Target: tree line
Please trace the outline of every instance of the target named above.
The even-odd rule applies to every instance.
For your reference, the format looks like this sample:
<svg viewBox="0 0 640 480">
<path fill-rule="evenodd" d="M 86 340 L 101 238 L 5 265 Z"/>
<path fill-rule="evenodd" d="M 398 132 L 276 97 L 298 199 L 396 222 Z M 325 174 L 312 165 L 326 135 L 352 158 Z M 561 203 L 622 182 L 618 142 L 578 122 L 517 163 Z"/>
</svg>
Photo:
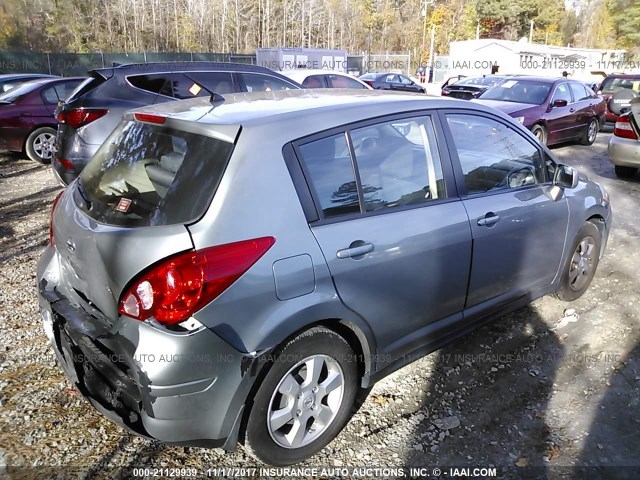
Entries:
<svg viewBox="0 0 640 480">
<path fill-rule="evenodd" d="M 534 0 L 0 0 L 0 50 L 47 52 L 213 52 L 254 53 L 257 47 L 279 46 L 344 49 L 353 54 L 360 52 L 410 52 L 425 59 L 429 49 L 431 25 L 435 25 L 435 53 L 447 54 L 449 42 L 479 37 L 515 40 L 528 35 L 533 21 L 533 42 L 596 48 L 625 48 L 637 52 L 640 41 L 640 0 L 574 0 L 580 11 L 566 9 L 564 1 Z"/>
</svg>

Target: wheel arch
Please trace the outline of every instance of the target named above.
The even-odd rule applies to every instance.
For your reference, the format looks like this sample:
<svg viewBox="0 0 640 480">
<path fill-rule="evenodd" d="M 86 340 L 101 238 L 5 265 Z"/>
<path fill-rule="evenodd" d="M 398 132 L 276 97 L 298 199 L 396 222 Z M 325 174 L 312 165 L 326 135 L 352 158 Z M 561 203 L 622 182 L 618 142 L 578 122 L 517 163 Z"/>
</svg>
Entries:
<svg viewBox="0 0 640 480">
<path fill-rule="evenodd" d="M 310 322 L 284 338 L 277 345 L 262 354 L 275 357 L 287 344 L 290 340 L 307 331 L 317 327 L 323 327 L 335 333 L 343 338 L 353 350 L 358 360 L 358 374 L 362 380 L 358 388 L 367 388 L 373 366 L 371 351 L 375 352 L 375 348 L 371 345 L 366 333 L 355 323 L 348 320 L 337 318 L 325 318 Z M 245 400 L 241 416 L 235 426 L 231 444 L 235 445 L 236 440 L 244 444 L 246 427 L 256 394 L 273 363 L 266 360 L 255 374 L 255 378 Z"/>
</svg>

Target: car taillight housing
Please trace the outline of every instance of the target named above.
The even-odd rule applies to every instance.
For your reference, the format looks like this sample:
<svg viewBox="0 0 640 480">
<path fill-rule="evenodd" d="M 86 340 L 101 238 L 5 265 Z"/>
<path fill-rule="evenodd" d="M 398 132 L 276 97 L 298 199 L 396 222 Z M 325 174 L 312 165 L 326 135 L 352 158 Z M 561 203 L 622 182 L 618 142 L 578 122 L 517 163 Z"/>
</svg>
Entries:
<svg viewBox="0 0 640 480">
<path fill-rule="evenodd" d="M 79 108 L 77 109 L 73 109 L 61 111 L 57 114 L 57 119 L 59 123 L 66 124 L 76 129 L 86 125 L 102 117 L 108 113 L 108 109 L 91 109 Z"/>
<path fill-rule="evenodd" d="M 614 129 L 614 135 L 619 137 L 637 140 L 639 138 L 636 134 L 630 121 L 629 113 L 619 116 L 616 122 Z"/>
<path fill-rule="evenodd" d="M 373 82 L 371 81 L 363 80 L 364 82 L 365 83 L 371 87 L 373 88 Z"/>
<path fill-rule="evenodd" d="M 54 199 L 50 213 L 49 234 L 49 242 L 50 246 L 54 246 L 55 244 L 54 236 L 53 231 L 53 218 L 55 210 L 59 202 L 62 195 L 63 195 L 64 191 L 60 191 Z"/>
<path fill-rule="evenodd" d="M 216 246 L 196 251 L 185 252 L 160 261 L 148 270 L 142 272 L 124 291 L 119 302 L 119 313 L 142 321 L 152 318 L 165 325 L 172 325 L 183 322 L 226 290 L 266 253 L 275 243 L 275 237 L 261 237 L 254 239 Z"/>
</svg>

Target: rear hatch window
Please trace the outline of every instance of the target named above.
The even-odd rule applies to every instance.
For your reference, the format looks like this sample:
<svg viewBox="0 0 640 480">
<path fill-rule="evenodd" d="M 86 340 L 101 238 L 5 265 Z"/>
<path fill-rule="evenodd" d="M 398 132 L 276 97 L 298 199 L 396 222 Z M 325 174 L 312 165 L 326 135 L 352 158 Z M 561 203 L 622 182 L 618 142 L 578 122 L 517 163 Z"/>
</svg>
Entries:
<svg viewBox="0 0 640 480">
<path fill-rule="evenodd" d="M 636 77 L 628 78 L 609 78 L 605 79 L 601 87 L 601 92 L 607 94 L 614 93 L 618 90 L 622 88 L 633 90 L 637 92 L 640 91 L 640 76 Z"/>
<path fill-rule="evenodd" d="M 96 72 L 90 72 L 90 76 L 79 85 L 71 94 L 67 99 L 67 103 L 71 102 L 75 100 L 92 91 L 100 85 L 106 81 L 105 77 Z"/>
<path fill-rule="evenodd" d="M 81 173 L 74 196 L 78 206 L 96 221 L 106 224 L 129 227 L 156 226 L 189 223 L 197 220 L 203 215 L 211 201 L 233 150 L 234 144 L 223 140 L 179 130 L 164 126 L 126 120 L 118 126 Z"/>
</svg>

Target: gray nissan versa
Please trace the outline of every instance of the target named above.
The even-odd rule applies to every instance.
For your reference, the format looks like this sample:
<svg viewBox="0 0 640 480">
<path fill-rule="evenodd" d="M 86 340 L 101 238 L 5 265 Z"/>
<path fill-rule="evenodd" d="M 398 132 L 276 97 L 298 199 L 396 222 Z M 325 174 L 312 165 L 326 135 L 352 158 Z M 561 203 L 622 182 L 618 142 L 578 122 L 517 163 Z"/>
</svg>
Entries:
<svg viewBox="0 0 640 480">
<path fill-rule="evenodd" d="M 358 390 L 484 323 L 551 292 L 565 300 L 577 299 L 588 288 L 606 244 L 613 215 L 604 188 L 554 160 L 553 154 L 512 118 L 480 104 L 405 94 L 335 89 L 267 92 L 177 101 L 129 112 L 76 180 L 54 202 L 51 217 L 51 240 L 38 265 L 39 304 L 45 329 L 60 362 L 72 382 L 98 411 L 131 431 L 169 443 L 234 448 L 239 440 L 254 457 L 273 465 L 293 464 L 315 454 L 335 437 L 347 421 Z"/>
<path fill-rule="evenodd" d="M 197 62 L 176 62 L 129 64 L 89 71 L 89 77 L 57 110 L 56 115 L 59 123 L 52 166 L 54 174 L 61 183 L 66 185 L 75 179 L 120 121 L 126 111 L 148 105 L 162 103 L 178 99 L 189 99 L 202 96 L 209 96 L 211 91 L 221 94 L 239 92 L 270 91 L 303 88 L 291 79 L 262 66 L 230 63 Z"/>
</svg>

